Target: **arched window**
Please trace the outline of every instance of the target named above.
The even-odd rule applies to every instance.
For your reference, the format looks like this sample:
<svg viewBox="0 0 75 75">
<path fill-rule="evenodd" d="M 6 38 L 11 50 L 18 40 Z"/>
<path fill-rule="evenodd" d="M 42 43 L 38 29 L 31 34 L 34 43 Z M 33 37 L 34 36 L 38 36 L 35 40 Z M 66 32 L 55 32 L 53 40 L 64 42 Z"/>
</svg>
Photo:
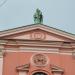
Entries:
<svg viewBox="0 0 75 75">
<path fill-rule="evenodd" d="M 37 72 L 32 75 L 48 75 L 46 73 L 42 72 Z"/>
</svg>

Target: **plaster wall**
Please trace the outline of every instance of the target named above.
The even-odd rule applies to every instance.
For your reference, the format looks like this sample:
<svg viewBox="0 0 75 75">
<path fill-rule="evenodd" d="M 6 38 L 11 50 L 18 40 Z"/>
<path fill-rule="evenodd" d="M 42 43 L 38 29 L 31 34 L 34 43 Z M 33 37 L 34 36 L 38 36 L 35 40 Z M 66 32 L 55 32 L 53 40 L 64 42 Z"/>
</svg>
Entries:
<svg viewBox="0 0 75 75">
<path fill-rule="evenodd" d="M 36 54 L 36 52 L 8 52 L 5 57 L 4 60 L 5 64 L 4 62 L 3 75 L 18 75 L 18 72 L 16 71 L 16 67 L 19 66 L 26 64 L 29 64 L 30 62 L 30 69 L 29 67 L 30 73 L 34 71 L 39 70 L 39 69 L 45 71 L 50 72 L 50 64 L 52 64 L 60 67 L 64 69 L 65 75 L 75 75 L 75 62 L 74 64 L 75 60 L 75 59 L 73 59 L 71 55 L 64 55 L 60 54 L 62 55 L 58 54 L 48 53 L 44 53 L 47 57 L 48 55 L 48 61 L 49 59 L 48 65 L 44 66 L 46 67 L 41 67 L 41 69 L 34 66 L 36 65 L 32 64 L 32 60 L 31 59 L 34 54 Z M 24 73 L 21 74 L 24 75 Z"/>
<path fill-rule="evenodd" d="M 2 75 L 3 67 L 3 58 L 0 58 L 0 75 Z"/>
</svg>

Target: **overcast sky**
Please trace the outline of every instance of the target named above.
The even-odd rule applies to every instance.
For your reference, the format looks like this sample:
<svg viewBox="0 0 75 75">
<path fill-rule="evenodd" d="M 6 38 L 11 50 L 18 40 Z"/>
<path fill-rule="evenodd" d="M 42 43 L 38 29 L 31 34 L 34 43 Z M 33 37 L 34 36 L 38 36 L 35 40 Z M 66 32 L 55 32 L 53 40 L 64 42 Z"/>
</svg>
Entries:
<svg viewBox="0 0 75 75">
<path fill-rule="evenodd" d="M 20 26 L 29 25 L 34 23 L 33 18 L 33 14 L 34 14 L 36 9 L 39 8 L 42 12 L 44 17 L 44 21 L 43 24 L 59 29 L 64 30 L 71 33 L 75 34 L 75 0 L 7 0 L 3 3 L 4 0 L 0 0 L 0 30 L 6 30 L 12 28 L 18 27 Z"/>
</svg>

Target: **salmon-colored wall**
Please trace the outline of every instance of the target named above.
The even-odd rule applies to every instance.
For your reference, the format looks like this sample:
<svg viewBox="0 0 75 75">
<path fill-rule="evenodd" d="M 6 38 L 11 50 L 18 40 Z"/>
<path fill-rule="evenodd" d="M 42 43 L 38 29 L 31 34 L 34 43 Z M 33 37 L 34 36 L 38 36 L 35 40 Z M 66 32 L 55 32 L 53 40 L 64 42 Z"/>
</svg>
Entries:
<svg viewBox="0 0 75 75">
<path fill-rule="evenodd" d="M 53 53 L 55 54 L 51 53 L 45 53 L 45 55 L 49 58 L 49 62 L 46 66 L 42 67 L 38 67 L 34 66 L 31 62 L 31 57 L 35 54 L 37 53 L 33 52 L 18 52 L 18 49 L 17 52 L 8 52 L 4 55 L 3 60 L 3 75 L 19 75 L 19 74 L 16 69 L 16 67 L 27 64 L 30 64 L 29 72 L 28 75 L 31 75 L 35 72 L 39 71 L 40 68 L 41 71 L 45 71 L 48 75 L 52 75 L 50 65 L 54 65 L 64 69 L 64 75 L 75 75 L 75 60 L 72 56 L 72 55 L 57 54 Z M 40 40 L 42 40 L 47 41 L 45 40 L 50 41 L 74 41 L 65 37 L 60 36 L 52 33 L 48 32 L 38 29 L 35 30 L 33 30 L 25 32 L 15 34 L 7 36 L 6 36 L 2 39 L 15 39 L 20 40 L 18 39 L 27 40 L 37 40 L 36 38 L 39 36 L 35 37 L 35 33 L 36 35 L 35 31 L 36 32 L 42 33 L 40 35 Z M 15 51 L 17 51 L 13 49 L 15 48 L 12 46 L 13 48 L 12 47 L 13 51 Z M 12 41 L 8 41 L 9 45 L 11 42 Z"/>
<path fill-rule="evenodd" d="M 3 62 L 4 60 L 3 67 L 3 75 L 18 75 L 18 72 L 16 71 L 16 67 L 19 66 L 30 63 L 29 74 L 30 75 L 35 71 L 38 71 L 36 70 L 41 69 L 41 71 L 46 71 L 49 75 L 53 75 L 51 74 L 50 65 L 52 64 L 60 67 L 64 69 L 64 75 L 75 75 L 75 59 L 70 55 L 55 54 L 51 53 L 43 53 L 47 56 L 48 56 L 49 61 L 48 65 L 44 66 L 46 67 L 42 67 L 40 68 L 39 66 L 39 68 L 35 66 L 31 63 L 31 57 L 35 54 L 37 53 L 34 52 L 7 52 L 5 56 L 4 57 Z"/>
</svg>

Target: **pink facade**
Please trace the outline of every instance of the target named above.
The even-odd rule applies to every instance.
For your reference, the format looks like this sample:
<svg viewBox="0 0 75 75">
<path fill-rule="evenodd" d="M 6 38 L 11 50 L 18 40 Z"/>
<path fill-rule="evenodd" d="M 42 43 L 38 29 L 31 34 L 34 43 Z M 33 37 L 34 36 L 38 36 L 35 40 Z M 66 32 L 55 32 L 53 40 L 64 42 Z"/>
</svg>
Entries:
<svg viewBox="0 0 75 75">
<path fill-rule="evenodd" d="M 1 66 L 0 67 L 1 71 L 2 70 L 0 75 L 75 75 L 75 70 L 74 72 L 75 68 L 75 35 L 70 34 L 53 28 L 43 25 L 37 24 L 39 25 L 31 25 L 23 27 L 21 27 L 14 29 L 9 30 L 0 32 L 0 43 L 1 41 L 0 48 L 1 49 L 0 56 L 1 56 L 0 59 L 4 59 L 0 61 Z"/>
</svg>

